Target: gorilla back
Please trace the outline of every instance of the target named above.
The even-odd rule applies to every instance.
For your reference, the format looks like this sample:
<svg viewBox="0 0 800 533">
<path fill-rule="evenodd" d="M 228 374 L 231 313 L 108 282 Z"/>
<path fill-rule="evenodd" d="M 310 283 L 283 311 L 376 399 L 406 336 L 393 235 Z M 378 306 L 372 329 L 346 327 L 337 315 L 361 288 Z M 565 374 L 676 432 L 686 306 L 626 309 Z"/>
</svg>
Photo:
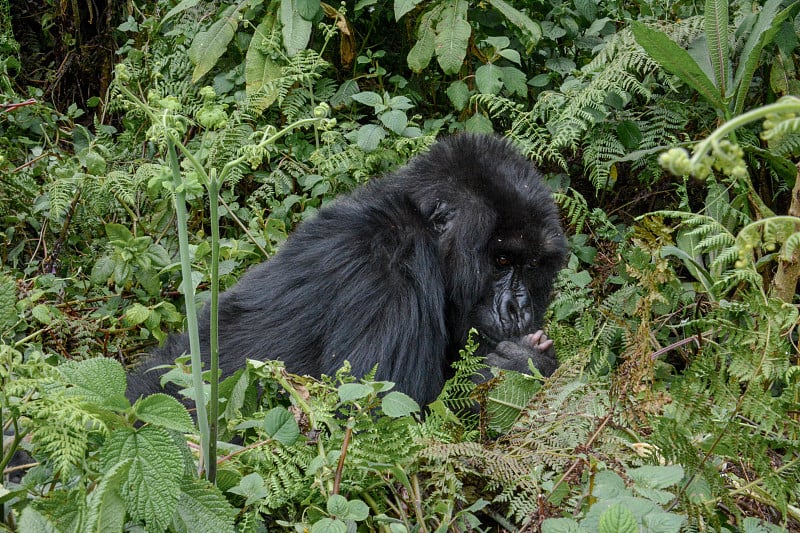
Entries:
<svg viewBox="0 0 800 533">
<path fill-rule="evenodd" d="M 471 327 L 480 331 L 489 363 L 525 371 L 528 357 L 547 375 L 557 366 L 551 342 L 539 331 L 555 276 L 565 260 L 567 246 L 551 194 L 533 165 L 502 139 L 492 136 L 459 135 L 437 142 L 430 151 L 411 160 L 408 165 L 335 200 L 298 228 L 273 258 L 249 270 L 234 287 L 220 295 L 219 314 L 220 365 L 224 376 L 243 366 L 245 358 L 284 360 L 290 372 L 315 376 L 334 373 L 348 359 L 356 376 L 365 374 L 378 364 L 377 379 L 388 380 L 423 404 L 436 398 Z M 173 336 L 131 375 L 130 399 L 159 390 L 159 374 L 143 371 L 155 364 L 170 363 L 189 348 L 186 334 Z M 208 309 L 200 317 L 202 356 L 208 360 Z"/>
</svg>

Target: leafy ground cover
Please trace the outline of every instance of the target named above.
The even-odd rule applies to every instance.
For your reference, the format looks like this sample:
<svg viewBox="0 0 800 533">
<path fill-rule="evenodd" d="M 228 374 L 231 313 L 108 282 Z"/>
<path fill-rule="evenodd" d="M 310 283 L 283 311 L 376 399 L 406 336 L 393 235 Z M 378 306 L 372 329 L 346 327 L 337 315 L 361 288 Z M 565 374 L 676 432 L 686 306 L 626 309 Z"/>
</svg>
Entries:
<svg viewBox="0 0 800 533">
<path fill-rule="evenodd" d="M 800 395 L 796 289 L 800 268 L 800 232 L 798 39 L 800 3 L 791 0 L 678 2 L 401 0 L 328 3 L 305 0 L 70 2 L 0 0 L 0 423 L 4 430 L 1 528 L 10 531 L 326 531 L 763 532 L 800 530 Z M 300 222 L 338 194 L 402 163 L 440 136 L 461 131 L 503 133 L 541 167 L 559 202 L 570 235 L 571 257 L 558 282 L 548 327 L 563 365 L 548 381 L 508 373 L 477 389 L 469 378 L 482 364 L 468 345 L 454 377 L 423 418 L 419 406 L 372 378 L 354 379 L 347 368 L 320 381 L 288 375 L 279 364 L 254 362 L 217 386 L 193 414 L 170 395 L 125 400 L 125 369 L 192 314 L 181 294 L 194 292 L 199 303 L 232 284 L 247 267 L 267 258 Z M 185 387 L 202 386 L 181 360 L 170 376 Z"/>
</svg>

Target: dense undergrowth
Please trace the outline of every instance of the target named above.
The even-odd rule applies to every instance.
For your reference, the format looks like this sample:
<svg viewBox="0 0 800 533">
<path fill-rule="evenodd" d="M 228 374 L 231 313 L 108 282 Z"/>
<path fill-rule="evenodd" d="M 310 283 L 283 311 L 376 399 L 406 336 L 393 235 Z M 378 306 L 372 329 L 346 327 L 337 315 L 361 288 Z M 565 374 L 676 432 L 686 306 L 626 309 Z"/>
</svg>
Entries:
<svg viewBox="0 0 800 533">
<path fill-rule="evenodd" d="M 800 3 L 790 0 L 677 2 L 396 0 L 330 4 L 306 0 L 70 2 L 0 2 L 0 420 L 4 431 L 1 529 L 12 531 L 330 531 L 759 532 L 800 530 L 800 396 L 796 288 L 800 267 L 800 187 L 796 165 L 800 148 L 800 83 L 797 76 Z M 444 133 L 496 131 L 510 137 L 539 165 L 555 192 L 570 233 L 571 257 L 558 282 L 547 332 L 555 339 L 562 366 L 550 380 L 507 374 L 476 390 L 469 377 L 482 365 L 468 345 L 454 377 L 423 419 L 420 407 L 382 381 L 352 378 L 347 368 L 321 381 L 287 375 L 279 364 L 255 362 L 219 385 L 218 424 L 196 424 L 182 403 L 166 394 L 126 401 L 125 368 L 185 321 L 184 286 L 203 301 L 278 248 L 295 226 L 336 195 L 402 163 Z M 180 360 L 171 377 L 188 388 L 193 381 Z M 177 227 L 186 227 L 188 242 L 180 247 Z"/>
</svg>

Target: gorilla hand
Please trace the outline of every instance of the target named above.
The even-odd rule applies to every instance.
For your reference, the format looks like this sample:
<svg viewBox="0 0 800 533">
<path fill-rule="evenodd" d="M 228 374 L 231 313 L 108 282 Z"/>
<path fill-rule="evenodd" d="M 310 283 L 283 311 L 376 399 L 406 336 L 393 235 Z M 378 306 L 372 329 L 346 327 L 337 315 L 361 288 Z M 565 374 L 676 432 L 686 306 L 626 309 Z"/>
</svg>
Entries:
<svg viewBox="0 0 800 533">
<path fill-rule="evenodd" d="M 529 372 L 528 358 L 543 376 L 550 376 L 558 366 L 553 343 L 541 329 L 534 333 L 525 335 L 517 341 L 506 340 L 499 343 L 492 352 L 486 356 L 486 364 L 493 367 L 525 373 Z"/>
</svg>

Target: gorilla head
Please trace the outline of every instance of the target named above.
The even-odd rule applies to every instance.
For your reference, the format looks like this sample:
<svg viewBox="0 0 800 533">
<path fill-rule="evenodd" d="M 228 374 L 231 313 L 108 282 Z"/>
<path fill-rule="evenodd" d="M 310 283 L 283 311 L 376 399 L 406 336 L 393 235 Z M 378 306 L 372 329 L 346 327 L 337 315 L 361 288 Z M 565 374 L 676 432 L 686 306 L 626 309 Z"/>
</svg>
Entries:
<svg viewBox="0 0 800 533">
<path fill-rule="evenodd" d="M 285 360 L 289 372 L 314 375 L 332 374 L 348 359 L 356 376 L 365 374 L 378 364 L 377 379 L 394 381 L 399 389 L 425 404 L 436 398 L 471 327 L 478 329 L 489 365 L 525 371 L 529 357 L 542 373 L 549 376 L 557 365 L 551 342 L 540 330 L 556 274 L 566 258 L 567 246 L 551 194 L 533 165 L 500 137 L 464 135 L 444 139 L 397 171 L 378 179 L 322 208 L 314 218 L 303 223 L 272 259 L 251 269 L 238 284 L 221 295 L 219 319 L 220 365 L 225 375 L 242 366 L 245 358 Z M 142 368 L 171 361 L 188 350 L 188 338 L 174 335 Z M 159 376 L 138 370 L 131 376 L 130 399 L 158 390 Z M 208 310 L 200 318 L 201 345 L 205 359 L 208 351 Z"/>
</svg>

